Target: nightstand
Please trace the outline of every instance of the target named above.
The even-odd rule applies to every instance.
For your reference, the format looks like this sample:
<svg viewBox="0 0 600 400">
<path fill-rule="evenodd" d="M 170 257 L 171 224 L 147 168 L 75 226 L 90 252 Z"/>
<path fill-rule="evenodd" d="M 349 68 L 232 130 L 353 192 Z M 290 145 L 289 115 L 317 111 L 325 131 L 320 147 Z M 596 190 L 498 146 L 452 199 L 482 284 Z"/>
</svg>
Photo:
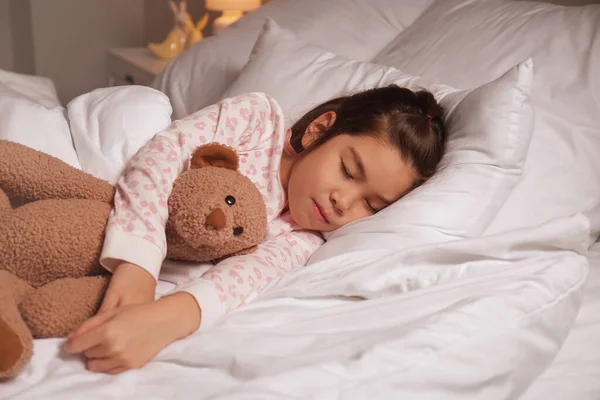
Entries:
<svg viewBox="0 0 600 400">
<path fill-rule="evenodd" d="M 154 79 L 165 67 L 171 60 L 164 60 L 154 57 L 150 51 L 144 47 L 136 47 L 134 48 L 115 48 L 109 50 L 107 59 L 108 77 L 108 86 L 114 86 L 127 85 L 131 84 L 149 86 Z"/>
</svg>

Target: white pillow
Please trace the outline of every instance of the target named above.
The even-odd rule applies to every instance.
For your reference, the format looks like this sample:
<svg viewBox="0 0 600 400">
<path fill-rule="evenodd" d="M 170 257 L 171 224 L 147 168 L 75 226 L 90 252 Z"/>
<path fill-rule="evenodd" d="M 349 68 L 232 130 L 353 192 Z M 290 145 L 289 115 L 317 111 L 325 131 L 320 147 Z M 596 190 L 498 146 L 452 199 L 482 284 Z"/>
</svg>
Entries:
<svg viewBox="0 0 600 400">
<path fill-rule="evenodd" d="M 52 81 L 47 78 L 24 75 L 0 70 L 0 138 L 22 144 L 58 158 L 76 168 L 80 168 L 78 158 L 72 143 L 69 127 L 65 115 L 65 110 L 60 104 Z"/>
<path fill-rule="evenodd" d="M 270 94 L 280 103 L 289 124 L 315 105 L 339 94 L 394 83 L 416 89 L 423 87 L 430 89 L 448 113 L 445 117 L 448 133 L 447 150 L 438 173 L 425 184 L 385 210 L 372 217 L 352 223 L 328 235 L 329 242 L 317 252 L 317 258 L 344 253 L 350 249 L 399 248 L 417 244 L 478 235 L 486 228 L 520 177 L 531 135 L 532 108 L 528 105 L 532 73 L 532 61 L 528 60 L 513 68 L 497 80 L 471 91 L 459 91 L 443 85 L 429 85 L 422 79 L 405 74 L 393 68 L 347 59 L 300 40 L 290 32 L 282 29 L 274 21 L 269 20 L 255 46 L 249 61 L 239 76 L 226 93 L 227 98 L 244 92 L 261 91 Z"/>
<path fill-rule="evenodd" d="M 6 95 L 10 93 L 29 100 L 50 109 L 62 106 L 58 97 L 56 89 L 52 80 L 46 77 L 23 74 L 2 70 L 0 70 L 0 79 L 3 89 L 0 95 Z"/>
<path fill-rule="evenodd" d="M 122 86 L 97 89 L 77 97 L 67 105 L 70 128 L 82 168 L 86 172 L 114 184 L 119 178 L 128 162 L 142 146 L 146 144 L 154 135 L 168 127 L 171 122 L 171 107 L 168 99 L 162 92 L 143 86 Z"/>
<path fill-rule="evenodd" d="M 246 61 L 267 16 L 274 17 L 286 28 L 298 34 L 301 38 L 318 44 L 341 55 L 361 60 L 370 60 L 401 31 L 411 24 L 434 0 L 333 0 L 278 0 L 272 1 L 247 15 L 218 35 L 204 39 L 172 61 L 151 85 L 169 95 L 174 110 L 173 117 L 179 119 L 220 100 L 223 93 L 239 73 Z"/>
<path fill-rule="evenodd" d="M 531 99 L 535 110 L 534 132 L 525 168 L 524 178 L 516 187 L 485 233 L 490 234 L 506 231 L 521 227 L 536 226 L 547 221 L 587 210 L 592 220 L 600 221 L 600 46 L 600 5 L 566 7 L 543 3 L 512 1 L 445 0 L 437 2 L 373 60 L 382 64 L 390 65 L 433 81 L 439 81 L 461 88 L 472 87 L 499 76 L 503 71 L 526 57 L 532 57 L 535 67 Z M 591 235 L 596 238 L 600 230 L 600 224 L 592 223 Z"/>
</svg>

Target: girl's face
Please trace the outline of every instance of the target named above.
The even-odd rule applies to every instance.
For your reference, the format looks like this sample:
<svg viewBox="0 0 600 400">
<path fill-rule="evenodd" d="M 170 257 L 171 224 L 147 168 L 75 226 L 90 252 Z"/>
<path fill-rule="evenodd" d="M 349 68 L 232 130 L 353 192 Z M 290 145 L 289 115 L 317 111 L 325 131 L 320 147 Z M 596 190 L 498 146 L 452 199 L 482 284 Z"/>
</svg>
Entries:
<svg viewBox="0 0 600 400">
<path fill-rule="evenodd" d="M 289 209 L 292 217 L 297 224 L 306 229 L 329 232 L 358 219 L 370 216 L 394 202 L 411 189 L 418 178 L 415 172 L 402 158 L 398 150 L 372 137 L 362 136 L 338 135 L 298 159 L 291 168 L 287 184 Z M 311 135 L 304 135 L 308 143 L 303 143 L 306 149 L 310 143 Z"/>
</svg>

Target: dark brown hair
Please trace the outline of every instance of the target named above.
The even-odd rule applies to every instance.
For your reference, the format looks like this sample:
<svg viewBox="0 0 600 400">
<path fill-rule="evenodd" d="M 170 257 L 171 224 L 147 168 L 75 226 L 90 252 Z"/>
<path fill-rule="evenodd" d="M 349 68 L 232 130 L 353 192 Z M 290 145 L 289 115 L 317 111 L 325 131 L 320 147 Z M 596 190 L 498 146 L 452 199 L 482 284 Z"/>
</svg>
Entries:
<svg viewBox="0 0 600 400">
<path fill-rule="evenodd" d="M 328 101 L 309 111 L 292 126 L 291 145 L 299 153 L 311 150 L 340 134 L 373 136 L 384 140 L 399 150 L 404 160 L 414 168 L 420 179 L 418 185 L 434 174 L 443 155 L 446 139 L 446 132 L 442 119 L 443 110 L 430 92 L 425 90 L 415 92 L 396 84 L 364 91 L 348 96 L 339 97 Z M 303 148 L 302 139 L 310 123 L 322 114 L 331 111 L 336 112 L 336 118 L 333 124 L 323 132 L 317 141 L 308 149 Z"/>
</svg>

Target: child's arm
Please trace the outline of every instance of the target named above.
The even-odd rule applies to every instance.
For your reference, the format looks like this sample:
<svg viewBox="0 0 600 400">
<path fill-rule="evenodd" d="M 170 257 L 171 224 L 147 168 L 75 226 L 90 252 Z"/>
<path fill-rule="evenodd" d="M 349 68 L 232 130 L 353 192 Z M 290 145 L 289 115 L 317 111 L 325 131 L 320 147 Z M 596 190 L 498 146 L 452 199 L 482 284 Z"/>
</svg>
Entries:
<svg viewBox="0 0 600 400">
<path fill-rule="evenodd" d="M 283 131 L 281 109 L 273 99 L 264 94 L 253 93 L 233 97 L 199 111 L 181 120 L 173 122 L 169 128 L 155 135 L 151 141 L 141 148 L 129 163 L 123 175 L 117 183 L 113 210 L 110 215 L 100 261 L 103 266 L 115 274 L 117 266 L 121 271 L 113 276 L 102 305 L 102 311 L 118 306 L 153 300 L 156 281 L 166 253 L 165 225 L 168 218 L 167 202 L 175 179 L 180 174 L 194 149 L 205 143 L 218 142 L 243 151 L 258 148 L 273 139 L 273 133 Z"/>
<path fill-rule="evenodd" d="M 277 281 L 284 273 L 304 266 L 314 251 L 323 243 L 323 239 L 315 233 L 307 231 L 292 231 L 262 243 L 254 253 L 248 255 L 231 257 L 224 260 L 212 268 L 199 278 L 193 279 L 189 282 L 178 286 L 175 292 L 187 292 L 195 298 L 201 310 L 202 316 L 199 328 L 203 330 L 209 328 L 223 316 L 244 304 L 251 302 L 266 288 Z"/>
<path fill-rule="evenodd" d="M 172 294 L 152 303 L 132 305 L 110 310 L 89 320 L 68 336 L 65 350 L 70 353 L 83 353 L 88 358 L 87 365 L 90 370 L 97 372 L 119 373 L 130 369 L 139 368 L 156 356 L 167 345 L 198 330 L 208 328 L 226 313 L 252 300 L 269 285 L 275 282 L 285 272 L 302 266 L 323 241 L 319 236 L 310 232 L 290 232 L 263 243 L 254 254 L 234 257 L 225 260 L 199 279 L 193 280 Z"/>
<path fill-rule="evenodd" d="M 139 368 L 153 358 L 165 347 L 174 341 L 184 337 L 195 331 L 199 325 L 201 316 L 196 300 L 189 294 L 184 292 L 164 297 L 154 302 L 141 304 L 134 304 L 112 309 L 97 315 L 88 320 L 68 336 L 63 350 L 72 354 L 82 353 L 87 359 L 87 367 L 90 371 L 117 374 L 127 370 Z"/>
</svg>

